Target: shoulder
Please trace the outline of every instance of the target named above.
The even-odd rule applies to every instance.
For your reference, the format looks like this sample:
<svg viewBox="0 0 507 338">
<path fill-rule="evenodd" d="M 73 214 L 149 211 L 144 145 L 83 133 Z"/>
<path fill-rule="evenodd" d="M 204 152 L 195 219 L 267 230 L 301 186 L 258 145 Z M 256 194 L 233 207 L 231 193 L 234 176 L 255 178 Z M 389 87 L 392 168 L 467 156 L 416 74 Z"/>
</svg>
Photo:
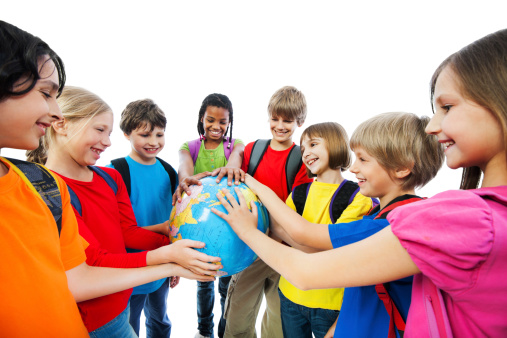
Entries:
<svg viewBox="0 0 507 338">
<path fill-rule="evenodd" d="M 244 144 L 244 142 L 242 140 L 238 139 L 234 139 L 234 146 L 238 145 L 239 144 L 245 145 Z"/>
</svg>

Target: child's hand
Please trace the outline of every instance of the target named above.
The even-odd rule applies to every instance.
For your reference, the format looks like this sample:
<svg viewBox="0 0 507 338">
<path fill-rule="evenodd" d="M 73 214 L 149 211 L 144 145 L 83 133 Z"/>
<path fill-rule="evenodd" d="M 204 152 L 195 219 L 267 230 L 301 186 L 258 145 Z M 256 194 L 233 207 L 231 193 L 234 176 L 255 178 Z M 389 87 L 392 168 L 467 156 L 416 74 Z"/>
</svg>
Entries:
<svg viewBox="0 0 507 338">
<path fill-rule="evenodd" d="M 257 188 L 262 185 L 262 184 L 250 175 L 249 174 L 245 174 L 245 178 L 244 183 L 251 189 L 254 194 L 258 195 L 258 190 Z"/>
<path fill-rule="evenodd" d="M 172 276 L 174 277 L 170 277 L 170 281 L 169 284 L 170 288 L 174 288 L 175 287 L 179 284 L 180 278 L 180 276 Z"/>
<path fill-rule="evenodd" d="M 195 175 L 184 178 L 179 184 L 176 190 L 173 195 L 172 202 L 173 207 L 177 202 L 181 202 L 183 192 L 186 192 L 188 196 L 189 195 L 191 194 L 189 187 L 192 185 L 200 185 L 202 184 L 200 180 L 201 179 L 208 176 L 212 175 L 212 173 L 206 171 Z"/>
<path fill-rule="evenodd" d="M 211 176 L 217 176 L 217 178 L 216 182 L 219 183 L 222 179 L 223 177 L 227 175 L 228 179 L 228 186 L 232 186 L 232 182 L 234 178 L 234 181 L 235 185 L 239 185 L 240 181 L 244 183 L 245 177 L 245 172 L 239 168 L 223 167 L 214 170 L 211 174 Z"/>
<path fill-rule="evenodd" d="M 184 239 L 167 246 L 171 250 L 170 257 L 173 257 L 172 261 L 190 270 L 195 273 L 203 275 L 213 275 L 211 276 L 220 275 L 216 271 L 224 267 L 219 263 L 221 258 L 208 255 L 193 249 L 196 248 L 204 248 L 205 243 L 188 239 Z"/>
<path fill-rule="evenodd" d="M 257 206 L 252 202 L 251 204 L 252 210 L 251 213 L 244 198 L 239 188 L 235 187 L 235 190 L 239 200 L 239 204 L 226 188 L 221 191 L 225 194 L 225 198 L 219 191 L 216 196 L 229 214 L 227 214 L 212 208 L 211 211 L 228 222 L 228 223 L 240 238 L 244 238 L 250 231 L 257 229 L 257 222 L 258 218 L 257 213 Z"/>
<path fill-rule="evenodd" d="M 178 282 L 179 282 L 179 276 L 189 279 L 204 282 L 213 281 L 216 279 L 212 276 L 209 276 L 205 275 L 197 274 L 177 264 L 171 263 L 167 265 L 171 267 L 171 274 L 177 275 L 178 277 L 170 277 L 172 278 L 171 283 L 171 288 L 173 287 L 172 285 L 172 281 L 174 278 L 178 278 Z"/>
</svg>

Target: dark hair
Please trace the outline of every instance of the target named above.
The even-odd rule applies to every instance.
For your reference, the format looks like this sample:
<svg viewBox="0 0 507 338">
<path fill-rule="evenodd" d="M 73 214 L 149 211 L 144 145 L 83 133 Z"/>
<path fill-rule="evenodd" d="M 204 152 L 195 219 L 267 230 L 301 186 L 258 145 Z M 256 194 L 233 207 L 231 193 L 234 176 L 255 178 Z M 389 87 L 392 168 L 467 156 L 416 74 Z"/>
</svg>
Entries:
<svg viewBox="0 0 507 338">
<path fill-rule="evenodd" d="M 432 107 L 434 109 L 433 104 L 435 88 L 437 80 L 442 71 L 448 66 L 453 72 L 462 95 L 466 98 L 489 110 L 499 122 L 503 132 L 505 145 L 507 146 L 507 28 L 488 35 L 472 43 L 453 54 L 443 61 L 433 74 L 430 84 L 430 91 Z M 478 187 L 481 175 L 480 167 L 469 167 L 463 169 L 460 189 L 474 189 Z"/>
<path fill-rule="evenodd" d="M 222 94 L 215 93 L 207 96 L 203 101 L 201 107 L 199 111 L 197 127 L 198 132 L 201 138 L 205 133 L 202 120 L 208 106 L 223 108 L 229 111 L 230 130 L 228 128 L 225 133 L 226 135 L 228 130 L 229 130 L 229 143 L 228 147 L 230 147 L 230 143 L 232 139 L 233 119 L 233 109 L 232 104 L 228 97 Z"/>
<path fill-rule="evenodd" d="M 0 21 L 0 101 L 10 96 L 17 96 L 25 94 L 32 90 L 36 83 L 40 78 L 39 72 L 40 68 L 38 63 L 40 58 L 47 55 L 54 63 L 59 76 L 59 85 L 58 96 L 61 92 L 65 83 L 65 74 L 63 62 L 57 54 L 42 40 L 4 21 Z M 27 76 L 25 83 L 31 83 L 25 89 L 18 91 L 14 90 L 14 86 L 23 76 Z"/>
<path fill-rule="evenodd" d="M 132 131 L 140 127 L 149 126 L 151 127 L 150 133 L 155 127 L 159 127 L 165 130 L 167 121 L 164 113 L 154 101 L 150 99 L 136 100 L 128 104 L 121 114 L 120 128 L 125 134 L 130 135 Z"/>
</svg>

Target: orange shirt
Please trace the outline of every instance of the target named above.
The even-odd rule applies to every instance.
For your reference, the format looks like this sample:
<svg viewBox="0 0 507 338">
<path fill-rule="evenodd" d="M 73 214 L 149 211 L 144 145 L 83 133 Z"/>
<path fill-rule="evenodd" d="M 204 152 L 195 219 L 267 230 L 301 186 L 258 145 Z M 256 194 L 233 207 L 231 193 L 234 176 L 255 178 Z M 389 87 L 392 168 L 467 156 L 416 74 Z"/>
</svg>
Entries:
<svg viewBox="0 0 507 338">
<path fill-rule="evenodd" d="M 81 318 L 76 303 L 68 287 L 65 271 L 82 264 L 86 260 L 82 239 L 78 233 L 77 223 L 70 202 L 69 195 L 64 182 L 58 177 L 60 187 L 64 188 L 62 192 L 63 209 L 62 220 L 62 229 L 60 237 L 52 214 L 46 205 L 13 170 L 9 169 L 8 173 L 0 179 L 0 256 L 2 260 L 0 271 L 0 326 L 3 337 L 89 337 Z"/>
</svg>

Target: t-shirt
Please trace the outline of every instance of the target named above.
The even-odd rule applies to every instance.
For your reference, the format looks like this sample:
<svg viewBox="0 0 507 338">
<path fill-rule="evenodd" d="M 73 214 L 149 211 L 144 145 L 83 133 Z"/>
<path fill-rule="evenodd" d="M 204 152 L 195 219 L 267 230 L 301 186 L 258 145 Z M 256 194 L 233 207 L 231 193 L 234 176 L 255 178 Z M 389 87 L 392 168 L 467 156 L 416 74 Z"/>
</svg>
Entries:
<svg viewBox="0 0 507 338">
<path fill-rule="evenodd" d="M 11 168 L 0 180 L 0 213 L 1 217 L 0 234 L 0 249 L 3 265 L 0 269 L 1 290 L 0 323 L 3 337 L 88 337 L 87 331 L 83 324 L 73 296 L 68 287 L 66 271 L 72 269 L 85 262 L 86 258 L 83 247 L 84 242 L 79 235 L 76 220 L 69 202 L 69 195 L 63 180 L 57 178 L 60 187 L 62 199 L 62 229 L 59 237 L 57 226 L 51 213 L 47 206 Z"/>
<path fill-rule="evenodd" d="M 313 308 L 320 308 L 334 310 L 341 310 L 344 288 L 311 290 L 303 291 L 294 286 L 281 276 L 279 283 L 279 288 L 286 298 L 297 304 Z M 310 185 L 302 216 L 311 223 L 324 224 L 332 223 L 329 211 L 333 196 L 340 185 L 315 181 Z M 372 202 L 371 198 L 366 197 L 358 192 L 352 201 L 335 223 L 350 222 L 360 219 L 372 208 Z M 294 210 L 296 210 L 291 194 L 287 199 L 286 204 Z M 307 236 L 313 236 L 309 232 Z"/>
<path fill-rule="evenodd" d="M 126 187 L 119 173 L 115 169 L 100 167 L 114 179 L 118 186 L 118 191 L 116 195 L 104 179 L 94 172 L 92 182 L 86 182 L 75 180 L 61 176 L 79 198 L 82 208 L 82 216 L 75 212 L 79 227 L 79 232 L 86 240 L 90 244 L 86 250 L 87 261 L 89 265 L 109 267 L 129 268 L 146 266 L 146 251 L 126 254 L 125 246 L 143 250 L 152 250 L 169 243 L 168 237 L 142 228 L 137 226 Z M 126 308 L 132 289 L 128 289 L 117 293 L 78 303 L 83 320 L 89 332 L 94 330 L 109 322 L 118 315 Z"/>
<path fill-rule="evenodd" d="M 152 165 L 146 165 L 135 161 L 129 156 L 125 157 L 128 164 L 130 173 L 131 191 L 130 199 L 137 223 L 137 225 L 142 227 L 162 223 L 169 219 L 172 209 L 172 190 L 170 178 L 163 166 L 159 161 Z M 165 280 L 165 278 L 160 280 L 134 287 L 132 295 L 141 294 L 147 294 L 158 290 Z M 138 250 L 127 248 L 127 252 L 138 252 Z M 112 168 L 112 163 L 106 166 Z"/>
<path fill-rule="evenodd" d="M 227 165 L 228 161 L 225 155 L 223 141 L 214 149 L 205 149 L 204 140 L 201 143 L 197 157 L 196 163 L 194 165 L 194 175 L 207 171 L 212 171 L 218 168 L 223 167 Z M 190 152 L 188 142 L 185 142 L 180 148 L 179 150 L 185 150 Z M 241 140 L 235 138 L 234 146 L 238 144 L 244 144 Z"/>
<path fill-rule="evenodd" d="M 390 318 L 383 303 L 376 292 L 374 284 L 369 286 L 345 288 L 342 307 L 333 337 L 373 337 L 384 338 L 388 336 Z M 376 233 L 389 225 L 388 221 L 384 218 L 374 219 L 379 212 L 365 216 L 360 220 L 348 223 L 330 224 L 329 229 L 330 237 L 334 248 L 336 248 L 360 241 Z M 401 315 L 406 319 L 410 305 L 412 282 L 412 276 L 394 281 L 389 282 L 389 295 L 396 305 Z M 395 199 L 385 206 L 384 209 L 399 201 L 414 197 L 413 195 L 403 195 Z"/>
<path fill-rule="evenodd" d="M 507 186 L 470 190 L 447 191 L 415 205 L 408 205 L 395 210 L 388 217 L 392 230 L 424 276 L 428 277 L 441 290 L 453 335 L 457 337 L 507 337 Z M 417 275 L 414 279 L 412 302 L 406 328 L 406 337 L 428 336 L 429 329 L 426 311 L 426 303 L 422 295 L 420 280 Z"/>
<path fill-rule="evenodd" d="M 285 164 L 292 147 L 296 146 L 293 142 L 293 145 L 287 149 L 280 151 L 274 150 L 269 146 L 260 161 L 256 171 L 253 177 L 263 184 L 267 186 L 276 193 L 278 197 L 284 201 L 286 201 L 290 192 L 287 188 L 287 182 L 285 170 Z M 303 183 L 311 182 L 314 180 L 307 176 L 305 165 L 303 163 L 296 176 L 293 186 L 294 187 Z M 241 169 L 246 172 L 248 171 L 248 167 L 254 142 L 252 142 L 245 147 L 243 160 Z"/>
</svg>

